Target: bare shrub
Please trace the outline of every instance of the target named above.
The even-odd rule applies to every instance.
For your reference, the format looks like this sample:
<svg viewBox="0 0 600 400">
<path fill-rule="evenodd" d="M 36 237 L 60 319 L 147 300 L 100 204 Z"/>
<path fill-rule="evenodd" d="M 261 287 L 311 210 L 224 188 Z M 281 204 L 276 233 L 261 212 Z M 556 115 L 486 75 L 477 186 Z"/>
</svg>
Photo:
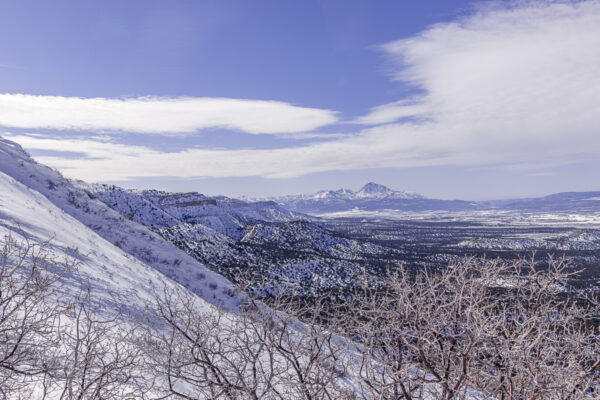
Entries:
<svg viewBox="0 0 600 400">
<path fill-rule="evenodd" d="M 176 291 L 165 291 L 164 295 L 157 299 L 156 311 L 164 325 L 155 331 L 150 340 L 155 351 L 153 368 L 166 383 L 165 392 L 186 399 L 338 399 L 346 399 L 346 392 L 337 386 L 336 381 L 344 371 L 341 349 L 332 332 L 314 325 L 300 323 L 291 313 L 286 313 L 285 302 L 278 304 L 283 312 L 276 312 L 255 301 L 249 300 L 239 315 L 219 309 L 199 311 L 195 299 L 188 294 Z"/>
<path fill-rule="evenodd" d="M 359 289 L 342 304 L 322 298 L 308 299 L 291 287 L 239 279 L 247 284 L 237 289 L 248 294 L 234 311 L 210 306 L 185 289 L 165 289 L 155 300 L 142 325 L 118 311 L 110 317 L 96 309 L 103 306 L 87 289 L 58 302 L 61 278 L 75 269 L 75 263 L 53 261 L 43 244 L 17 243 L 7 236 L 0 253 L 0 398 L 119 399 L 185 399 L 320 400 L 324 399 L 405 400 L 495 399 L 500 400 L 572 400 L 600 398 L 600 304 L 568 286 L 574 275 L 563 260 L 551 260 L 541 269 L 533 261 L 503 262 L 468 258 L 435 272 L 425 269 L 412 272 L 401 266 L 384 277 L 364 277 Z"/>
<path fill-rule="evenodd" d="M 142 397 L 146 381 L 142 367 L 143 358 L 142 349 L 135 344 L 139 329 L 138 325 L 118 311 L 112 316 L 101 317 L 98 311 L 99 304 L 93 301 L 90 290 L 83 289 L 77 297 L 67 303 L 61 313 L 61 324 L 57 325 L 54 332 L 59 345 L 55 350 L 53 366 L 45 380 L 54 384 L 48 392 L 54 395 L 59 394 L 59 399 L 138 399 Z"/>
<path fill-rule="evenodd" d="M 354 332 L 359 339 L 361 359 L 359 373 L 364 399 L 451 399 L 488 398 L 517 400 L 597 398 L 599 386 L 600 351 L 598 331 L 599 308 L 568 291 L 567 283 L 571 275 L 563 261 L 550 260 L 549 267 L 542 270 L 536 269 L 533 263 L 521 261 L 510 264 L 482 260 L 468 259 L 435 273 L 425 269 L 411 275 L 404 266 L 388 277 L 364 286 L 360 297 L 353 303 L 348 316 L 353 318 L 345 328 L 347 332 Z"/>
<path fill-rule="evenodd" d="M 9 235 L 4 238 L 0 252 L 0 394 L 6 398 L 12 393 L 25 393 L 29 388 L 27 382 L 33 377 L 47 372 L 49 367 L 45 357 L 46 351 L 56 345 L 56 338 L 52 335 L 58 316 L 58 306 L 44 301 L 56 292 L 60 277 L 70 270 L 70 263 L 57 263 L 49 257 L 44 244 L 33 244 L 26 240 L 18 243 Z"/>
<path fill-rule="evenodd" d="M 137 336 L 137 324 L 119 313 L 109 318 L 100 318 L 99 303 L 93 301 L 90 291 L 69 287 L 69 298 L 65 301 L 63 296 L 65 288 L 60 280 L 69 273 L 73 279 L 76 275 L 76 262 L 70 259 L 59 261 L 51 257 L 47 243 L 34 244 L 26 240 L 14 241 L 10 235 L 4 238 L 0 255 L 0 399 L 20 399 L 24 398 L 43 399 L 125 399 L 142 398 L 142 383 L 147 382 L 139 374 L 142 359 L 140 347 L 133 344 Z"/>
<path fill-rule="evenodd" d="M 196 299 L 183 292 L 166 291 L 157 301 L 155 311 L 163 326 L 153 331 L 149 342 L 154 349 L 153 370 L 167 383 L 162 394 L 187 399 L 395 399 L 416 400 L 483 399 L 524 400 L 597 398 L 600 381 L 599 305 L 569 289 L 568 283 L 573 274 L 562 260 L 550 260 L 547 268 L 538 269 L 533 262 L 506 263 L 467 258 L 440 271 L 419 270 L 413 273 L 401 266 L 386 277 L 365 279 L 360 289 L 344 304 L 334 304 L 326 299 L 305 299 L 291 288 L 261 285 L 260 301 L 249 296 L 237 315 L 217 309 L 199 311 Z M 252 283 L 240 288 L 252 294 Z"/>
</svg>

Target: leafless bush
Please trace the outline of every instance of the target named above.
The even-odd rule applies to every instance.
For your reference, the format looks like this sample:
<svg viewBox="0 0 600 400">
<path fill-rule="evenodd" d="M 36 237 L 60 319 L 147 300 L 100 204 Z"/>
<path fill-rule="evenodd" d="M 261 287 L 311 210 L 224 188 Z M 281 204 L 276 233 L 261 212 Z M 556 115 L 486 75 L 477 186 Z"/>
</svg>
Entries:
<svg viewBox="0 0 600 400">
<path fill-rule="evenodd" d="M 135 344 L 139 329 L 137 324 L 120 313 L 104 317 L 100 316 L 98 312 L 99 304 L 93 301 L 90 290 L 83 289 L 77 297 L 69 301 L 61 311 L 61 323 L 56 326 L 54 331 L 59 345 L 54 350 L 52 367 L 46 377 L 46 392 L 50 398 L 69 399 L 103 399 L 107 400 L 136 399 L 142 398 L 145 381 L 141 365 L 143 361 L 142 349 Z"/>
<path fill-rule="evenodd" d="M 413 276 L 404 268 L 372 285 L 364 285 L 361 296 L 353 303 L 348 316 L 353 318 L 345 329 L 359 337 L 361 359 L 359 373 L 364 399 L 454 399 L 483 398 L 508 399 L 572 399 L 597 398 L 599 386 L 600 351 L 598 331 L 599 308 L 568 292 L 567 283 L 572 274 L 568 272 L 564 262 L 551 260 L 547 269 L 537 270 L 533 263 L 519 262 L 510 264 L 469 259 L 435 273 L 423 269 Z"/>
<path fill-rule="evenodd" d="M 217 309 L 199 311 L 193 298 L 181 292 L 166 291 L 157 301 L 156 311 L 164 324 L 151 338 L 155 350 L 154 367 L 167 383 L 165 393 L 186 399 L 315 399 L 345 399 L 347 394 L 335 383 L 344 372 L 342 348 L 332 332 L 311 324 L 302 324 L 290 313 L 283 301 L 278 304 L 280 311 L 276 312 L 255 301 L 249 300 L 239 315 Z"/>
<path fill-rule="evenodd" d="M 283 382 L 284 398 L 313 399 L 345 399 L 354 397 L 350 389 L 344 385 L 349 377 L 348 368 L 351 361 L 348 341 L 339 335 L 336 329 L 345 317 L 325 299 L 321 298 L 308 302 L 297 300 L 303 296 L 292 286 L 282 284 L 268 299 L 266 305 L 256 300 L 249 300 L 245 316 L 254 324 L 259 324 L 266 333 L 266 344 L 269 350 L 287 369 Z M 266 281 L 258 286 L 265 287 Z M 243 288 L 247 293 L 249 288 Z M 322 324 L 326 320 L 328 325 Z"/>
<path fill-rule="evenodd" d="M 164 325 L 153 333 L 154 369 L 168 383 L 163 394 L 186 399 L 393 399 L 417 400 L 482 399 L 524 400 L 597 398 L 600 380 L 599 305 L 570 291 L 568 282 L 572 275 L 563 261 L 550 260 L 548 268 L 536 269 L 533 262 L 502 263 L 498 261 L 468 259 L 437 272 L 423 270 L 413 273 L 402 267 L 382 278 L 366 278 L 362 287 L 347 303 L 334 305 L 325 299 L 299 300 L 302 296 L 288 287 L 276 289 L 272 287 L 262 297 L 263 302 L 249 298 L 238 315 L 216 309 L 199 311 L 194 298 L 181 292 L 167 292 L 157 300 L 156 312 Z M 250 284 L 240 289 L 252 292 Z"/>
<path fill-rule="evenodd" d="M 0 255 L 0 396 L 8 398 L 11 393 L 22 393 L 29 388 L 27 383 L 30 378 L 47 372 L 48 366 L 44 355 L 46 350 L 55 346 L 56 341 L 52 334 L 58 315 L 58 306 L 44 301 L 57 290 L 57 283 L 62 275 L 71 269 L 69 263 L 57 263 L 49 257 L 44 244 L 33 244 L 27 241 L 16 243 L 9 234 L 3 239 Z"/>
<path fill-rule="evenodd" d="M 4 238 L 0 255 L 0 399 L 126 399 L 141 398 L 141 384 L 146 380 L 137 374 L 142 360 L 140 347 L 133 344 L 136 337 L 136 325 L 119 313 L 109 318 L 102 318 L 89 290 L 77 291 L 77 287 L 68 287 L 70 297 L 66 302 L 62 295 L 65 288 L 60 281 L 68 273 L 73 279 L 76 275 L 76 262 L 72 260 L 56 260 L 51 257 L 47 243 L 35 244 L 25 240 L 17 242 L 10 235 Z"/>
</svg>

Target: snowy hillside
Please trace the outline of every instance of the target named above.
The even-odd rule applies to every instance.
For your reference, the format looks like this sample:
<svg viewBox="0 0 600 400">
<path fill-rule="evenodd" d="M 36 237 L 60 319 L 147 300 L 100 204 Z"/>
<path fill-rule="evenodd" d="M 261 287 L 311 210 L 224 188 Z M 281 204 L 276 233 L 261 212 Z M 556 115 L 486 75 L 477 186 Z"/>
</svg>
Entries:
<svg viewBox="0 0 600 400">
<path fill-rule="evenodd" d="M 206 385 L 189 377 L 206 372 L 205 361 L 186 349 L 190 339 L 179 330 L 186 321 L 194 321 L 187 333 L 199 334 L 202 341 L 192 341 L 193 351 L 200 347 L 211 352 L 218 344 L 220 350 L 211 354 L 209 361 L 222 372 L 221 378 L 246 379 L 246 373 L 262 382 L 268 378 L 256 374 L 264 363 L 275 363 L 278 369 L 275 387 L 291 395 L 285 398 L 298 398 L 294 370 L 283 354 L 261 345 L 255 358 L 249 362 L 241 357 L 244 351 L 255 351 L 251 328 L 267 331 L 268 323 L 241 317 L 225 308 L 212 307 L 210 303 L 236 307 L 238 299 L 229 282 L 142 225 L 121 215 L 83 189 L 83 185 L 75 186 L 56 172 L 32 161 L 18 145 L 2 140 L 0 144 L 0 235 L 6 241 L 8 234 L 17 244 L 26 239 L 33 243 L 48 242 L 47 250 L 58 262 L 66 257 L 77 260 L 77 269 L 61 278 L 56 297 L 43 297 L 41 308 L 24 308 L 24 313 L 3 315 L 0 337 L 0 352 L 16 344 L 18 353 L 0 353 L 0 399 L 24 399 L 104 398 L 110 399 L 165 398 L 215 398 L 203 392 L 222 389 L 223 384 Z M 284 314 L 269 314 L 269 324 L 285 324 L 285 337 L 274 337 L 280 347 L 282 343 L 303 359 L 308 340 L 295 319 Z M 35 325 L 28 324 L 23 345 L 14 339 L 22 331 L 19 322 L 55 303 L 63 307 L 47 320 L 40 314 L 47 330 L 34 331 Z M 6 293 L 12 290 L 2 273 L 2 307 L 6 305 Z M 165 213 L 152 215 L 167 227 L 170 221 Z M 79 295 L 89 288 L 91 295 L 90 299 L 78 304 Z M 245 387 L 236 384 L 236 398 L 244 398 Z M 180 282 L 200 296 L 194 296 L 175 282 Z M 170 374 L 173 363 L 180 363 L 175 376 Z M 276 213 L 269 213 L 265 218 L 286 218 Z M 333 370 L 328 385 L 339 379 Z M 14 364 L 22 367 L 26 374 L 15 371 Z M 325 360 L 329 355 L 324 352 L 318 356 Z M 178 207 L 167 201 L 165 207 Z M 22 358 L 33 353 L 32 359 Z M 202 207 L 199 203 L 187 207 Z M 128 316 L 117 319 L 116 314 Z M 260 207 L 253 212 L 261 214 Z M 180 396 L 185 391 L 191 395 Z"/>
<path fill-rule="evenodd" d="M 132 294 L 139 293 L 139 297 L 147 297 L 161 280 L 170 281 L 165 276 L 183 285 L 211 303 L 231 302 L 231 283 L 210 270 L 146 227 L 124 217 L 82 188 L 74 185 L 59 173 L 32 160 L 18 144 L 0 138 L 0 167 L 2 190 L 0 194 L 1 208 L 0 218 L 4 232 L 10 229 L 22 230 L 24 234 L 37 240 L 45 241 L 50 239 L 56 252 L 76 251 L 81 257 L 83 275 L 109 295 L 128 300 L 122 304 L 131 304 Z"/>
<path fill-rule="evenodd" d="M 315 294 L 323 288 L 335 288 L 342 290 L 355 284 L 356 276 L 367 262 L 375 266 L 399 260 L 400 254 L 395 250 L 363 240 L 350 239 L 332 230 L 324 228 L 305 215 L 291 212 L 272 202 L 248 202 L 222 197 L 209 197 L 196 193 L 170 193 L 155 191 L 126 190 L 113 185 L 86 185 L 80 182 L 81 187 L 119 212 L 127 219 L 143 224 L 213 270 L 234 281 L 248 273 L 261 280 L 267 277 L 275 281 L 283 280 L 291 281 Z"/>
<path fill-rule="evenodd" d="M 273 202 L 256 202 L 250 203 L 222 196 L 210 197 L 197 193 L 170 193 L 153 190 L 127 190 L 111 185 L 87 185 L 80 183 L 81 187 L 91 192 L 101 200 L 124 215 L 128 216 L 135 221 L 145 225 L 157 227 L 170 227 L 183 223 L 201 225 L 208 228 L 211 236 L 225 235 L 237 240 L 243 238 L 245 226 L 256 221 L 277 222 L 286 222 L 307 218 L 307 216 L 284 209 Z"/>
<path fill-rule="evenodd" d="M 286 293 L 270 303 L 278 312 L 247 300 L 238 310 L 242 315 L 213 307 L 209 303 L 236 306 L 238 298 L 229 282 L 197 260 L 206 258 L 211 268 L 262 266 L 264 276 L 290 279 L 305 289 L 350 287 L 362 279 L 360 266 L 367 263 L 380 266 L 411 253 L 386 247 L 386 240 L 368 241 L 341 232 L 357 229 L 368 237 L 368 222 L 339 221 L 336 230 L 268 203 L 250 204 L 226 198 L 210 198 L 194 193 L 175 194 L 152 191 L 128 191 L 112 186 L 75 184 L 50 169 L 33 162 L 19 146 L 4 140 L 0 141 L 0 235 L 37 242 L 49 241 L 49 252 L 58 259 L 69 257 L 78 261 L 78 273 L 65 275 L 57 295 L 67 299 L 77 295 L 80 286 L 89 286 L 94 295 L 90 303 L 65 307 L 45 324 L 53 330 L 36 331 L 20 344 L 18 323 L 8 336 L 2 331 L 0 352 L 17 342 L 22 354 L 35 357 L 16 360 L 33 375 L 15 373 L 10 364 L 0 364 L 0 395 L 8 399 L 31 399 L 100 398 L 112 400 L 147 398 L 267 398 L 296 399 L 397 397 L 397 385 L 412 381 L 413 399 L 445 398 L 439 394 L 452 384 L 455 399 L 497 398 L 498 388 L 477 387 L 478 378 L 489 371 L 489 349 L 496 347 L 507 316 L 491 314 L 491 318 L 463 318 L 474 305 L 496 312 L 495 297 L 481 299 L 479 293 L 494 293 L 487 282 L 519 282 L 497 274 L 501 263 L 480 264 L 487 279 L 471 279 L 469 262 L 455 264 L 433 284 L 434 291 L 422 284 L 433 281 L 405 279 L 381 282 L 397 291 L 388 298 L 375 291 L 354 309 L 321 295 L 297 308 Z M 556 336 L 540 335 L 540 348 L 566 349 L 576 356 L 546 360 L 526 359 L 552 371 L 560 368 L 560 378 L 575 376 L 573 383 L 590 376 L 576 398 L 595 398 L 598 386 L 596 370 L 599 343 L 584 332 L 579 336 L 568 330 L 576 321 L 561 316 L 558 332 L 567 332 L 556 345 Z M 378 232 L 411 246 L 424 229 L 400 225 Z M 449 323 L 461 330 L 465 321 L 479 336 L 475 345 L 470 335 L 455 334 L 450 337 L 459 347 L 444 346 L 440 354 L 438 343 L 446 343 Z M 463 357 L 464 361 L 449 366 L 457 371 L 435 382 L 430 375 L 449 368 L 447 363 L 421 361 L 425 351 L 435 360 Z M 142 318 L 92 320 L 87 315 L 123 309 Z M 584 247 L 600 239 L 596 231 L 582 230 L 568 236 Z M 536 331 L 558 307 L 552 301 L 550 309 L 531 319 Z M 417 328 L 434 339 L 423 349 L 413 336 Z M 430 235 L 437 240 L 453 239 L 446 224 Z M 67 395 L 71 389 L 84 393 L 89 383 L 99 390 L 97 395 Z M 395 354 L 400 339 L 408 355 L 400 365 Z M 355 345 L 345 335 L 347 325 L 361 341 Z M 177 290 L 163 293 L 150 309 L 145 308 L 163 288 Z M 373 186 L 362 195 L 375 197 L 381 189 Z M 452 248 L 477 247 L 477 242 L 462 242 Z M 386 342 L 382 330 L 393 329 L 392 341 Z M 533 292 L 524 304 L 546 297 Z M 323 315 L 332 320 L 332 328 L 323 326 Z M 459 229 L 466 236 L 473 227 L 461 225 Z M 467 304 L 469 309 L 455 311 L 455 304 Z M 583 308 L 572 315 L 587 318 Z M 200 296 L 191 296 L 177 281 Z M 473 356 L 465 356 L 464 348 L 473 349 Z M 415 242 L 413 250 L 423 248 L 422 242 Z M 80 324 L 80 313 L 89 311 L 93 307 Z M 387 327 L 380 321 L 391 321 L 394 325 Z M 506 340 L 511 347 L 516 343 L 511 337 Z M 597 321 L 597 310 L 589 314 Z M 537 289 L 540 275 L 534 275 Z M 6 382 L 12 385 L 7 396 Z M 469 292 L 475 297 L 460 297 Z"/>
<path fill-rule="evenodd" d="M 79 272 L 85 282 L 71 281 L 68 287 L 77 287 L 82 283 L 89 283 L 98 297 L 109 303 L 115 301 L 122 304 L 132 304 L 140 306 L 146 301 L 150 300 L 152 292 L 168 281 L 157 271 L 124 252 L 116 246 L 100 237 L 88 228 L 58 208 L 39 193 L 25 186 L 3 173 L 0 173 L 0 204 L 2 209 L 0 235 L 5 236 L 9 234 L 17 241 L 26 238 L 31 242 L 38 243 L 50 240 L 50 250 L 58 260 L 65 256 L 72 257 L 79 262 Z"/>
</svg>

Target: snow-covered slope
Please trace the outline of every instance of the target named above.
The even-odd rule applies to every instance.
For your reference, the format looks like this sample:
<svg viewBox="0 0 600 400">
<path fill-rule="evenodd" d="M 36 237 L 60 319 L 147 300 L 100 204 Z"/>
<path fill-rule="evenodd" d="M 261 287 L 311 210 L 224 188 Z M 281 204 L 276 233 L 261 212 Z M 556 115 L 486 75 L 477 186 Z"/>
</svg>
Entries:
<svg viewBox="0 0 600 400">
<path fill-rule="evenodd" d="M 101 391 L 89 393 L 104 384 L 113 398 L 141 398 L 141 391 L 152 398 L 181 398 L 169 395 L 166 375 L 160 364 L 155 366 L 154 360 L 170 359 L 171 351 L 177 352 L 174 363 L 186 374 L 199 377 L 205 365 L 193 352 L 188 353 L 185 340 L 168 349 L 169 332 L 161 342 L 162 325 L 151 319 L 146 306 L 153 303 L 155 293 L 162 296 L 164 288 L 185 290 L 173 280 L 163 275 L 159 270 L 169 274 L 199 294 L 191 303 L 174 303 L 174 307 L 192 307 L 183 314 L 173 314 L 184 319 L 191 317 L 192 321 L 209 322 L 200 343 L 192 345 L 194 349 L 216 349 L 219 354 L 210 354 L 212 364 L 224 369 L 224 374 L 231 377 L 250 369 L 243 358 L 251 348 L 244 348 L 242 343 L 259 343 L 247 338 L 256 334 L 235 312 L 218 314 L 210 303 L 221 303 L 234 307 L 235 298 L 228 281 L 211 271 L 145 227 L 124 217 L 50 169 L 36 164 L 14 143 L 0 141 L 0 239 L 10 235 L 19 244 L 24 239 L 37 243 L 49 241 L 47 250 L 57 261 L 70 256 L 78 261 L 77 270 L 64 276 L 58 293 L 45 299 L 49 304 L 58 300 L 61 304 L 77 298 L 81 288 L 89 288 L 91 312 L 114 317 L 116 311 L 125 311 L 126 315 L 144 316 L 138 320 L 150 323 L 157 346 L 131 348 L 129 329 L 136 319 L 110 319 L 110 333 L 104 322 L 95 322 L 96 330 L 90 332 L 89 320 L 84 319 L 85 327 L 75 326 L 77 319 L 61 314 L 60 321 L 51 327 L 60 332 L 60 346 L 35 349 L 36 353 L 44 351 L 42 360 L 52 360 L 56 375 L 24 376 L 10 376 L 9 383 L 17 382 L 6 395 L 5 379 L 1 384 L 0 397 L 8 399 L 64 399 L 68 389 L 75 388 L 77 395 L 91 387 L 82 398 L 103 397 Z M 303 326 L 295 320 L 285 318 L 291 349 L 298 349 L 298 358 L 304 357 L 304 344 Z M 286 358 L 276 353 L 266 353 L 262 344 L 257 355 L 270 358 L 283 375 L 294 370 L 286 367 Z M 188 392 L 196 398 L 210 398 L 199 393 L 194 384 L 171 375 L 179 392 Z M 281 392 L 291 394 L 285 398 L 297 399 L 294 391 L 284 387 L 286 379 L 274 381 Z M 241 368 L 236 369 L 222 360 L 237 360 L 238 355 Z M 146 344 L 147 337 L 134 336 L 136 345 Z M 209 319 L 203 312 L 214 312 L 215 319 Z M 113 338 L 124 341 L 111 346 Z M 72 340 L 63 345 L 65 337 Z"/>
<path fill-rule="evenodd" d="M 324 228 L 307 216 L 289 211 L 272 202 L 257 202 L 251 203 L 224 197 L 209 197 L 196 193 L 170 193 L 151 190 L 147 191 L 128 190 L 112 185 L 90 185 L 80 184 L 80 186 L 130 220 L 143 224 L 177 246 L 208 267 L 230 279 L 237 280 L 249 273 L 262 281 L 265 277 L 277 281 L 281 279 L 289 280 L 318 294 L 320 289 L 337 287 L 341 290 L 354 284 L 357 272 L 362 271 L 362 265 L 384 264 L 397 259 L 400 255 L 392 249 L 363 240 L 354 240 Z"/>
<path fill-rule="evenodd" d="M 127 304 L 141 307 L 151 300 L 154 290 L 160 290 L 162 285 L 173 285 L 170 281 L 157 271 L 133 257 L 99 236 L 87 227 L 58 208 L 40 193 L 29 188 L 0 172 L 0 234 L 3 238 L 9 234 L 18 244 L 25 238 L 32 243 L 40 243 L 49 241 L 48 248 L 54 258 L 61 261 L 65 257 L 72 258 L 78 263 L 77 274 L 65 276 L 66 288 L 75 290 L 80 284 L 90 285 L 96 301 L 105 302 L 109 304 Z"/>
<path fill-rule="evenodd" d="M 148 226 L 165 228 L 185 223 L 202 226 L 206 229 L 207 236 L 212 237 L 224 235 L 237 240 L 241 239 L 244 235 L 246 226 L 257 221 L 268 222 L 286 222 L 308 218 L 307 216 L 284 209 L 273 202 L 247 202 L 222 196 L 210 197 L 195 192 L 183 193 L 171 193 L 154 190 L 126 190 L 113 185 L 90 185 L 80 184 L 80 186 L 93 194 L 111 207 L 135 221 Z"/>
<path fill-rule="evenodd" d="M 121 215 L 81 187 L 74 185 L 55 171 L 32 160 L 18 144 L 0 138 L 0 223 L 4 231 L 16 229 L 37 240 L 43 241 L 51 239 L 51 245 L 57 254 L 76 251 L 81 259 L 81 275 L 93 283 L 108 297 L 115 296 L 128 305 L 137 296 L 144 298 L 150 296 L 156 285 L 162 285 L 161 280 L 178 282 L 210 303 L 234 305 L 231 283 L 144 226 Z"/>
<path fill-rule="evenodd" d="M 109 287 L 109 280 L 95 270 L 105 270 L 108 277 L 124 273 L 123 285 L 114 285 L 113 292 L 123 291 L 122 300 L 128 299 L 125 291 L 135 289 L 150 292 L 153 288 L 144 286 L 157 271 L 188 288 L 211 303 L 235 304 L 236 299 L 230 282 L 213 270 L 233 278 L 249 268 L 263 276 L 297 278 L 313 288 L 351 285 L 360 266 L 367 259 L 384 263 L 397 257 L 391 249 L 342 237 L 315 224 L 299 214 L 285 210 L 272 202 L 249 203 L 222 197 L 207 197 L 197 193 L 168 193 L 156 191 L 130 191 L 113 186 L 93 185 L 67 180 L 54 170 L 36 163 L 16 144 L 2 139 L 0 143 L 0 168 L 10 188 L 17 180 L 26 192 L 35 193 L 44 204 L 35 208 L 47 212 L 63 215 L 70 221 L 77 220 L 78 231 L 61 222 L 44 222 L 41 234 L 36 212 L 27 213 L 22 209 L 16 209 L 1 219 L 10 225 L 32 226 L 30 233 L 43 240 L 55 236 L 59 247 L 79 247 L 83 254 L 97 254 L 98 260 L 86 269 L 85 276 L 100 280 L 99 287 Z M 130 273 L 123 267 L 102 266 L 111 251 L 125 254 L 138 265 L 150 265 L 151 275 L 137 270 Z M 2 201 L 15 207 L 20 204 L 36 204 L 36 200 L 26 201 L 17 196 Z M 77 240 L 71 240 L 70 231 L 76 232 Z M 81 238 L 87 238 L 87 247 L 80 243 Z"/>
</svg>

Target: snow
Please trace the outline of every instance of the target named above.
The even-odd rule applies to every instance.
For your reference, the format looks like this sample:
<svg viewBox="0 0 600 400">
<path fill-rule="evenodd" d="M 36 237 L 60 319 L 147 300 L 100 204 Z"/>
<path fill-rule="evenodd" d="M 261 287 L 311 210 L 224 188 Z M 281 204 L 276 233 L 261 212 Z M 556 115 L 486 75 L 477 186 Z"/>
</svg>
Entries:
<svg viewBox="0 0 600 400">
<path fill-rule="evenodd" d="M 357 191 L 349 189 L 342 188 L 335 190 L 325 190 L 310 194 L 289 195 L 276 197 L 267 197 L 262 199 L 276 202 L 280 204 L 292 204 L 303 201 L 327 202 L 332 201 L 349 201 L 369 199 L 420 199 L 424 197 L 419 194 L 411 192 L 393 190 L 382 185 L 370 182 Z"/>
<path fill-rule="evenodd" d="M 172 286 L 177 282 L 198 295 L 207 303 L 222 305 L 229 308 L 235 308 L 237 300 L 231 296 L 232 286 L 228 280 L 210 270 L 146 227 L 124 217 L 90 194 L 63 177 L 57 171 L 34 162 L 18 144 L 0 138 L 0 226 L 4 235 L 11 230 L 36 241 L 51 240 L 52 251 L 57 255 L 65 255 L 68 249 L 76 249 L 80 259 L 80 279 L 89 282 L 105 300 L 127 304 L 140 305 L 151 298 L 155 289 L 165 284 Z"/>
<path fill-rule="evenodd" d="M 451 221 L 469 221 L 487 225 L 504 225 L 525 226 L 533 224 L 545 226 L 567 226 L 600 227 L 600 212 L 589 212 L 585 213 L 571 212 L 536 212 L 512 210 L 482 210 L 456 211 L 438 210 L 412 211 L 392 209 L 366 210 L 356 207 L 346 211 L 328 212 L 313 214 L 314 217 L 327 219 L 348 218 L 411 220 L 434 221 L 438 220 Z"/>
<path fill-rule="evenodd" d="M 0 233 L 3 237 L 9 234 L 17 241 L 26 238 L 35 244 L 50 240 L 48 249 L 53 257 L 60 260 L 66 257 L 75 257 L 78 262 L 78 272 L 76 276 L 70 275 L 65 278 L 67 291 L 73 290 L 83 283 L 90 286 L 97 301 L 109 304 L 127 304 L 141 307 L 152 300 L 153 292 L 165 285 L 174 286 L 169 280 L 152 268 L 146 265 L 99 236 L 81 223 L 58 208 L 38 192 L 28 188 L 5 174 L 0 172 L 0 204 L 2 211 L 0 218 Z"/>
</svg>

